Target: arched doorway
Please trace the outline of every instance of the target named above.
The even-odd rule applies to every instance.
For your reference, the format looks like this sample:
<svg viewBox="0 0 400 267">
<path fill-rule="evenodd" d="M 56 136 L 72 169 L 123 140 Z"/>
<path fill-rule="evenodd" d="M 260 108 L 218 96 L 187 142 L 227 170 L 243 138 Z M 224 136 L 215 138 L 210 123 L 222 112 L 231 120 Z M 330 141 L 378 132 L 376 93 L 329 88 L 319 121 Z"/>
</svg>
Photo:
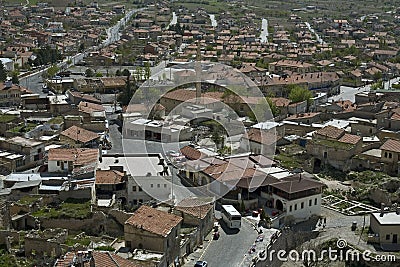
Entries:
<svg viewBox="0 0 400 267">
<path fill-rule="evenodd" d="M 278 199 L 279 200 L 276 200 L 275 204 L 275 208 L 279 210 L 283 211 L 283 205 L 282 201 Z"/>
<path fill-rule="evenodd" d="M 321 167 L 322 163 L 320 159 L 316 158 L 314 160 L 314 167 L 313 169 L 314 173 L 319 173 L 321 171 Z"/>
</svg>

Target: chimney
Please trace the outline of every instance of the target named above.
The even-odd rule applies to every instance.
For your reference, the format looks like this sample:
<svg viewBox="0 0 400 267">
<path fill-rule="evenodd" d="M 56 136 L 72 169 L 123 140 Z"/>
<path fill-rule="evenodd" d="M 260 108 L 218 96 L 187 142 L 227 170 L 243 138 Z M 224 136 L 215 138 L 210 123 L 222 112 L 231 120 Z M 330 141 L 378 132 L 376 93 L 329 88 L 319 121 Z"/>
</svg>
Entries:
<svg viewBox="0 0 400 267">
<path fill-rule="evenodd" d="M 383 203 L 381 203 L 381 208 L 380 217 L 383 217 L 384 213 L 385 204 Z"/>
</svg>

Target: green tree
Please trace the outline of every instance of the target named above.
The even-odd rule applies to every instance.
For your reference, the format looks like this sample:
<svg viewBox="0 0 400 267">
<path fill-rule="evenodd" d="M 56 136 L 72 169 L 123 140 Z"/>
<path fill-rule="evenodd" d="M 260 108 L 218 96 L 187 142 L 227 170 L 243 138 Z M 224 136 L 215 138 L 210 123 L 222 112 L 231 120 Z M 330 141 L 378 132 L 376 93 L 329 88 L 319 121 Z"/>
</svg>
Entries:
<svg viewBox="0 0 400 267">
<path fill-rule="evenodd" d="M 84 43 L 81 43 L 79 47 L 79 52 L 83 52 L 85 50 L 85 46 Z"/>
<path fill-rule="evenodd" d="M 50 78 L 55 76 L 59 70 L 59 68 L 55 65 L 51 65 L 53 66 L 49 67 L 47 71 L 48 77 L 50 77 Z"/>
<path fill-rule="evenodd" d="M 103 74 L 100 72 L 96 72 L 95 75 L 95 77 L 103 77 Z"/>
<path fill-rule="evenodd" d="M 151 72 L 150 65 L 147 61 L 145 64 L 144 73 L 144 79 L 147 80 L 151 77 Z"/>
<path fill-rule="evenodd" d="M 136 83 L 134 79 L 132 83 L 130 72 L 129 75 L 127 77 L 126 87 L 124 89 L 119 95 L 118 97 L 118 101 L 124 106 L 128 105 L 130 103 L 131 99 L 134 94 L 136 90 Z"/>
<path fill-rule="evenodd" d="M 372 90 L 376 90 L 383 89 L 383 83 L 381 79 L 380 81 L 378 81 L 375 83 L 371 85 L 370 89 Z"/>
<path fill-rule="evenodd" d="M 87 77 L 94 77 L 95 75 L 95 73 L 92 69 L 88 68 L 87 70 L 86 68 L 85 75 Z"/>
<path fill-rule="evenodd" d="M 130 76 L 130 71 L 128 69 L 124 69 L 122 72 L 122 76 Z"/>
<path fill-rule="evenodd" d="M 7 76 L 7 72 L 2 62 L 0 60 L 0 82 L 4 82 L 6 80 Z"/>
<path fill-rule="evenodd" d="M 313 96 L 311 91 L 306 88 L 296 85 L 289 85 L 290 92 L 289 94 L 289 98 L 292 102 L 296 103 L 304 101 L 308 101 L 307 102 L 308 107 L 312 102 L 312 98 Z"/>
<path fill-rule="evenodd" d="M 12 74 L 12 83 L 15 84 L 19 84 L 19 80 L 18 75 L 19 73 L 17 71 L 13 71 Z"/>
<path fill-rule="evenodd" d="M 274 117 L 278 116 L 280 114 L 280 110 L 279 109 L 276 105 L 272 100 L 271 98 L 267 97 L 266 99 L 269 106 L 272 114 L 273 114 Z"/>
<path fill-rule="evenodd" d="M 116 76 L 121 76 L 122 74 L 121 70 L 117 69 L 115 75 Z"/>
</svg>

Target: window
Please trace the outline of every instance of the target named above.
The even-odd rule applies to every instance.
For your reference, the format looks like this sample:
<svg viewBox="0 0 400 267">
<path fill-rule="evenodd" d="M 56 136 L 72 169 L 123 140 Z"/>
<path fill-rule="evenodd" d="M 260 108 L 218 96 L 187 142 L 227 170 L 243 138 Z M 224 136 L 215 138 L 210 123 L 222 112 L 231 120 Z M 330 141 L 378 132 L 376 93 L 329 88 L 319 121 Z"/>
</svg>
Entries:
<svg viewBox="0 0 400 267">
<path fill-rule="evenodd" d="M 164 188 L 167 188 L 167 184 L 164 184 Z"/>
<path fill-rule="evenodd" d="M 137 187 L 136 186 L 132 186 L 132 191 L 136 192 L 135 191 L 137 190 Z"/>
<path fill-rule="evenodd" d="M 295 204 L 294 209 L 295 210 L 297 210 L 297 204 Z"/>
<path fill-rule="evenodd" d="M 318 200 L 316 199 L 318 198 L 315 198 L 314 203 L 314 205 L 317 205 Z"/>
<path fill-rule="evenodd" d="M 151 184 L 150 187 L 153 188 L 153 184 Z"/>
<path fill-rule="evenodd" d="M 309 202 L 309 206 L 312 206 L 312 200 L 310 198 Z"/>
<path fill-rule="evenodd" d="M 139 199 L 139 203 L 142 204 L 143 204 L 143 199 Z"/>
<path fill-rule="evenodd" d="M 138 187 L 138 191 L 140 192 L 143 191 L 141 187 Z"/>
<path fill-rule="evenodd" d="M 326 158 L 327 158 L 327 152 L 324 152 L 323 157 Z"/>
<path fill-rule="evenodd" d="M 60 166 L 60 161 L 57 161 L 57 166 Z"/>
<path fill-rule="evenodd" d="M 388 157 L 388 153 L 386 151 L 384 154 L 385 159 L 386 158 Z"/>
<path fill-rule="evenodd" d="M 301 202 L 301 209 L 305 208 L 304 207 L 304 202 Z"/>
<path fill-rule="evenodd" d="M 390 240 L 390 234 L 386 234 L 386 240 Z"/>
<path fill-rule="evenodd" d="M 137 205 L 138 203 L 137 199 L 134 199 L 133 201 L 133 205 Z"/>
<path fill-rule="evenodd" d="M 392 153 L 389 153 L 389 157 L 391 160 L 392 156 Z"/>
<path fill-rule="evenodd" d="M 292 212 L 292 205 L 289 206 L 289 211 Z"/>
<path fill-rule="evenodd" d="M 157 188 L 160 188 L 160 184 L 157 184 Z"/>
</svg>

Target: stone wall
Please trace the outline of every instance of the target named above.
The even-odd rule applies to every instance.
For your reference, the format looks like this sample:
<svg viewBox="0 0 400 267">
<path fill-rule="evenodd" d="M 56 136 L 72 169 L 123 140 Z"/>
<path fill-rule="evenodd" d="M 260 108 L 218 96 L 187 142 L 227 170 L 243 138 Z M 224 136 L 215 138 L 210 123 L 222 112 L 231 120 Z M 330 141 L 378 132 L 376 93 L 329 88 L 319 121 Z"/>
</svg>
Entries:
<svg viewBox="0 0 400 267">
<path fill-rule="evenodd" d="M 114 209 L 108 212 L 108 216 L 109 215 L 119 223 L 123 226 L 127 219 L 133 215 L 133 213 L 127 213 L 123 211 Z"/>
<path fill-rule="evenodd" d="M 18 243 L 19 241 L 19 232 L 14 230 L 0 230 L 0 244 L 3 245 L 7 243 L 6 239 L 9 237 L 12 237 L 12 242 L 14 243 Z"/>
<path fill-rule="evenodd" d="M 107 234 L 113 236 L 123 236 L 123 226 L 109 216 L 102 212 L 94 212 L 90 218 L 80 220 L 78 219 L 50 219 L 44 218 L 40 219 L 41 223 L 41 227 L 46 229 L 51 228 L 63 228 L 72 231 L 80 232 L 83 231 L 90 235 Z"/>
</svg>

